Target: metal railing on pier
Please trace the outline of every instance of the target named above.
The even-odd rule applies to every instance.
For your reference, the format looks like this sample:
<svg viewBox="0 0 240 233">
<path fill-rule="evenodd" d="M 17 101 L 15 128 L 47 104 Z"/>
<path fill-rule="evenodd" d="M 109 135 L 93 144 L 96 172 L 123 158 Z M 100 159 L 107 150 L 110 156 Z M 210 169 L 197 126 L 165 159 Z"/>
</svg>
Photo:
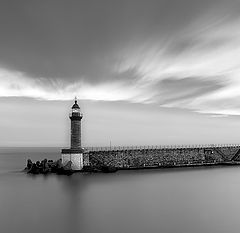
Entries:
<svg viewBox="0 0 240 233">
<path fill-rule="evenodd" d="M 183 149 L 192 148 L 190 149 L 199 148 L 215 148 L 234 147 L 240 147 L 240 144 L 202 144 L 204 145 L 199 144 L 197 145 L 163 145 L 139 146 L 120 146 L 102 147 L 84 147 L 83 149 L 87 150 L 88 151 L 117 151 L 136 150 L 145 150 L 164 149 Z"/>
</svg>

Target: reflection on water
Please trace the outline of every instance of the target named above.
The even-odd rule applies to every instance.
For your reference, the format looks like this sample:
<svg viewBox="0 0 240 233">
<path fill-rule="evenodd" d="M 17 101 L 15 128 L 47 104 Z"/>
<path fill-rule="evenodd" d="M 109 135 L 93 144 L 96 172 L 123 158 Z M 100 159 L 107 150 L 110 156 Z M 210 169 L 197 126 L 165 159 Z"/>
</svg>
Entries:
<svg viewBox="0 0 240 233">
<path fill-rule="evenodd" d="M 17 153 L 13 149 L 7 153 L 0 151 L 0 232 L 39 232 L 59 233 L 74 232 L 89 233 L 93 232 L 116 233 L 128 232 L 195 233 L 214 233 L 239 232 L 240 226 L 240 206 L 239 202 L 240 192 L 240 167 L 230 167 L 174 169 L 136 171 L 125 171 L 109 174 L 75 174 L 71 176 L 59 176 L 55 175 L 43 176 L 27 175 L 18 171 L 22 169 L 27 158 L 23 149 L 22 153 Z M 44 154 L 50 153 L 46 157 L 57 158 L 59 150 L 47 148 Z M 37 149 L 33 155 L 36 159 L 43 156 Z"/>
</svg>

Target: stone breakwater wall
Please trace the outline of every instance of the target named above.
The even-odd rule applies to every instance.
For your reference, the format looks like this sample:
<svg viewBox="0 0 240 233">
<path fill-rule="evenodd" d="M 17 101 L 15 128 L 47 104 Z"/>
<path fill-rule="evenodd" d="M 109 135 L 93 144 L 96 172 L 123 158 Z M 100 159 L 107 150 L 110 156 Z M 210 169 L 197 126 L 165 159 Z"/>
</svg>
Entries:
<svg viewBox="0 0 240 233">
<path fill-rule="evenodd" d="M 156 148 L 152 147 L 140 148 L 113 148 L 94 148 L 86 150 L 84 154 L 84 165 L 89 165 L 93 167 L 107 166 L 114 167 L 121 169 L 156 167 L 179 166 L 199 165 L 220 164 L 235 164 L 240 163 L 240 145 L 223 145 L 225 146 L 217 145 L 211 145 L 213 146 L 177 147 L 160 147 Z"/>
</svg>

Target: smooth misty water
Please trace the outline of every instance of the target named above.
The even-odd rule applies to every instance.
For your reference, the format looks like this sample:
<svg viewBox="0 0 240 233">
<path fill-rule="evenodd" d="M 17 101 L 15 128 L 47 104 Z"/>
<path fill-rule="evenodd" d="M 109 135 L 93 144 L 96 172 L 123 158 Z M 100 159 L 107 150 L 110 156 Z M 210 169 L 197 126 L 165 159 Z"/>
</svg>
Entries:
<svg viewBox="0 0 240 233">
<path fill-rule="evenodd" d="M 38 148 L 2 149 L 0 151 L 0 232 L 49 233 L 65 233 L 70 232 L 93 233 L 126 233 L 130 232 L 149 233 L 155 232 L 164 233 L 231 233 L 240 231 L 240 167 L 197 168 L 132 171 L 125 171 L 109 174 L 75 174 L 71 176 L 59 176 L 55 175 L 43 176 L 33 176 L 19 172 L 25 165 L 26 158 L 30 157 L 34 160 L 46 158 L 59 158 L 59 148 Z"/>
</svg>

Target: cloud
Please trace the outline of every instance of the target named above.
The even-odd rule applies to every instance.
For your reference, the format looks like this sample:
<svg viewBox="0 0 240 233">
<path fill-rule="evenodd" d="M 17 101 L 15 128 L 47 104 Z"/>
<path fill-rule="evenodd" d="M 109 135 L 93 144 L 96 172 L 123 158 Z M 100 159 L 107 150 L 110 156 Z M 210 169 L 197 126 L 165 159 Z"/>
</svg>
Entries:
<svg viewBox="0 0 240 233">
<path fill-rule="evenodd" d="M 230 4 L 230 7 L 226 7 L 226 11 L 222 9 L 211 9 L 184 27 L 181 32 L 175 30 L 175 36 L 163 39 L 153 38 L 140 45 L 133 45 L 131 50 L 129 47 L 124 53 L 122 63 L 118 65 L 119 73 L 133 68 L 138 75 L 140 83 L 148 83 L 148 86 L 152 85 L 152 90 L 155 94 L 151 101 L 166 107 L 184 108 L 203 113 L 210 113 L 236 115 L 240 115 L 240 107 L 238 103 L 240 99 L 239 91 L 240 87 L 239 72 L 240 62 L 240 35 L 238 29 L 240 25 L 240 18 L 236 13 L 239 8 L 239 4 Z"/>
<path fill-rule="evenodd" d="M 120 1 L 116 0 L 89 1 L 55 0 L 30 1 L 26 0 L 18 1 L 13 4 L 11 1 L 3 0 L 0 4 L 0 28 L 1 32 L 0 43 L 0 65 L 6 69 L 19 71 L 25 73 L 30 77 L 35 78 L 43 77 L 48 78 L 56 78 L 73 82 L 78 80 L 80 76 L 87 78 L 90 83 L 105 81 L 112 78 L 109 74 L 109 67 L 113 67 L 119 59 L 118 55 L 127 50 L 131 53 L 132 47 L 136 47 L 137 52 L 146 42 L 154 43 L 154 48 L 159 49 L 159 41 L 161 50 L 161 41 L 167 43 L 174 38 L 178 39 L 181 34 L 183 38 L 185 34 L 189 35 L 189 31 L 195 31 L 190 28 L 190 22 L 195 22 L 196 18 L 202 19 L 202 15 L 209 9 L 222 7 L 227 8 L 232 5 L 233 0 L 224 1 L 222 0 L 202 0 L 201 2 L 196 0 L 183 0 L 179 1 L 173 0 L 166 1 L 152 0 L 124 0 Z M 184 37 L 182 42 L 178 47 L 180 50 L 185 42 Z M 232 13 L 232 8 L 237 12 L 238 7 L 232 7 L 229 11 Z M 198 22 L 196 28 L 200 27 Z M 149 51 L 152 48 L 148 46 Z"/>
<path fill-rule="evenodd" d="M 154 101 L 158 102 L 162 104 L 172 104 L 176 102 L 183 101 L 181 100 L 187 101 L 187 100 L 191 102 L 192 100 L 213 92 L 214 92 L 224 87 L 225 87 L 224 79 L 219 78 L 221 77 L 215 78 L 211 78 L 191 77 L 188 77 L 180 79 L 172 78 L 168 78 L 161 80 L 157 86 L 155 84 L 154 86 L 155 90 L 157 87 L 158 91 L 157 95 L 153 97 Z"/>
<path fill-rule="evenodd" d="M 35 1 L 31 2 L 23 0 L 14 7 L 6 1 L 0 2 L 0 28 L 1 32 L 0 43 L 0 96 L 20 96 L 38 98 L 49 100 L 64 100 L 71 99 L 76 95 L 82 99 L 110 101 L 123 101 L 143 103 L 153 103 L 161 106 L 177 108 L 184 108 L 203 113 L 224 114 L 240 114 L 239 95 L 240 82 L 239 78 L 240 56 L 240 33 L 239 0 L 210 0 L 196 1 L 192 0 L 170 1 L 149 0 L 145 1 L 134 0 L 130 1 L 74 1 Z"/>
<path fill-rule="evenodd" d="M 76 96 L 81 99 L 99 100 L 108 101 L 120 101 L 141 102 L 149 97 L 149 93 L 143 88 L 137 84 L 131 85 L 127 82 L 123 82 L 117 79 L 115 81 L 96 84 L 87 83 L 83 81 L 75 82 L 65 82 L 60 79 L 56 79 L 36 78 L 33 79 L 20 72 L 15 72 L 4 69 L 0 69 L 0 97 L 29 97 L 42 99 L 49 100 L 68 100 L 72 99 Z"/>
</svg>

